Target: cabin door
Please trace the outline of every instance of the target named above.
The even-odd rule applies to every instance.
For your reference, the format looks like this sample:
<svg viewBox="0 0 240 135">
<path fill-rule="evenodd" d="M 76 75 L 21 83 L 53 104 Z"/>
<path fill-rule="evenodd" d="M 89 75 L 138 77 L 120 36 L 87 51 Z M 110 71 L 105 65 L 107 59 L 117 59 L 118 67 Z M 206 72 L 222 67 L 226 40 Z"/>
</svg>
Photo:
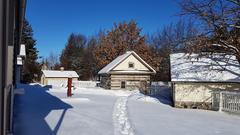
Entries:
<svg viewBox="0 0 240 135">
<path fill-rule="evenodd" d="M 121 88 L 125 89 L 126 87 L 126 83 L 127 82 L 123 81 L 121 83 Z"/>
</svg>

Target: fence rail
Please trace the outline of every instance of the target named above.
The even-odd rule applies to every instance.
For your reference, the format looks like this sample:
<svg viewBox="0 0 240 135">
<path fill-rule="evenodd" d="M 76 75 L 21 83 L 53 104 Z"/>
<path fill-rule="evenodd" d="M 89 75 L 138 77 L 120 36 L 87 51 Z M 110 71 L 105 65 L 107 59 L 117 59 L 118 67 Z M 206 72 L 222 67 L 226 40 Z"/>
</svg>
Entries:
<svg viewBox="0 0 240 135">
<path fill-rule="evenodd" d="M 97 82 L 93 81 L 73 81 L 73 86 L 77 88 L 89 88 L 96 87 Z"/>
<path fill-rule="evenodd" d="M 240 92 L 232 92 L 226 91 L 223 91 L 219 92 L 213 92 L 212 95 L 212 106 L 214 110 L 224 111 L 225 112 L 236 113 L 240 114 Z"/>
<path fill-rule="evenodd" d="M 162 90 L 162 86 L 156 85 L 151 85 L 150 88 L 149 94 L 151 95 L 155 95 L 160 94 Z"/>
</svg>

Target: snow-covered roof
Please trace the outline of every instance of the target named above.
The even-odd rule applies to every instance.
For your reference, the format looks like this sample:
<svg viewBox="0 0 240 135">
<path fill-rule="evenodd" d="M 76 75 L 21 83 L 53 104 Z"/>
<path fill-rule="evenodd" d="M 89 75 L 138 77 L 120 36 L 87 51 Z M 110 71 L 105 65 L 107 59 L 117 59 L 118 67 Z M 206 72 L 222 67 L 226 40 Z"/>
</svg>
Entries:
<svg viewBox="0 0 240 135">
<path fill-rule="evenodd" d="M 24 57 L 26 56 L 26 51 L 25 46 L 26 45 L 22 44 L 20 46 L 20 51 L 19 56 Z"/>
<path fill-rule="evenodd" d="M 199 57 L 198 54 L 194 54 L 176 53 L 177 54 L 172 54 L 170 55 L 171 67 L 171 80 L 174 81 L 180 81 L 207 82 L 240 82 L 240 65 L 237 60 L 235 56 L 231 55 L 227 55 L 217 54 L 206 56 Z"/>
<path fill-rule="evenodd" d="M 74 71 L 66 71 L 52 70 L 42 70 L 43 74 L 45 77 L 60 78 L 61 77 L 66 78 L 70 77 L 74 78 L 78 78 L 79 77 L 77 73 Z"/>
<path fill-rule="evenodd" d="M 98 72 L 98 74 L 104 74 L 108 73 L 114 68 L 128 57 L 131 55 L 135 56 L 138 60 L 139 60 L 147 67 L 153 72 L 156 73 L 156 71 L 149 65 L 138 55 L 133 51 L 128 51 L 122 55 L 119 56 L 111 62 Z M 135 71 L 131 71 L 129 72 L 133 72 Z"/>
</svg>

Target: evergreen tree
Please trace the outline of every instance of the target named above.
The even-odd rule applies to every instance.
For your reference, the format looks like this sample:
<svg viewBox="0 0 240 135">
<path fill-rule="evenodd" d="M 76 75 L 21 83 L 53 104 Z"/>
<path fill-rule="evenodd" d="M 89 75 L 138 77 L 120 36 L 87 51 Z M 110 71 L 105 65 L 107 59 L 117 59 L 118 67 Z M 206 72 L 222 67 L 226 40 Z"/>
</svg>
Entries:
<svg viewBox="0 0 240 135">
<path fill-rule="evenodd" d="M 97 74 L 98 71 L 96 69 L 96 64 L 97 64 L 95 60 L 93 55 L 92 50 L 94 50 L 97 45 L 97 39 L 93 38 L 91 38 L 88 42 L 84 52 L 83 62 L 82 63 L 83 67 L 82 71 L 83 69 L 82 79 L 85 80 L 92 80 L 96 79 L 94 78 Z"/>
<path fill-rule="evenodd" d="M 37 61 L 38 57 L 38 52 L 36 46 L 36 41 L 33 37 L 33 30 L 31 26 L 27 20 L 24 20 L 23 27 L 22 38 L 21 43 L 26 45 L 26 59 L 23 66 L 22 75 L 21 81 L 24 83 L 29 83 L 34 81 L 38 81 L 40 77 L 41 69 L 40 70 L 40 65 Z"/>
<path fill-rule="evenodd" d="M 82 68 L 83 69 L 84 68 L 82 62 L 83 62 L 84 50 L 85 45 L 87 40 L 86 40 L 85 36 L 81 35 L 73 34 L 73 33 L 69 36 L 68 41 L 65 47 L 65 48 L 62 52 L 61 56 L 60 57 L 60 62 L 62 67 L 67 70 L 73 70 L 77 72 L 80 77 L 81 80 L 83 72 Z"/>
</svg>

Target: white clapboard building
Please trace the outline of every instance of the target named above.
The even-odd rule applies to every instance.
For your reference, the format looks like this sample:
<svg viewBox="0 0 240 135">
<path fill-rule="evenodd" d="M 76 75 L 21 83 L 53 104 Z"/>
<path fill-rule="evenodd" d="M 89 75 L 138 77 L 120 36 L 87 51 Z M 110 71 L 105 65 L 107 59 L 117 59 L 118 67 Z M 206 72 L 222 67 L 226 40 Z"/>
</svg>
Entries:
<svg viewBox="0 0 240 135">
<path fill-rule="evenodd" d="M 212 93 L 219 91 L 238 91 L 240 88 L 240 66 L 235 56 L 230 55 L 218 54 L 211 54 L 213 55 L 199 57 L 199 54 L 191 54 L 177 53 L 170 55 L 171 71 L 171 77 L 173 93 L 173 99 L 175 107 L 182 107 L 199 108 L 210 109 L 212 102 Z"/>
<path fill-rule="evenodd" d="M 57 86 L 62 87 L 66 87 L 67 85 L 68 78 L 72 78 L 72 81 L 77 81 L 79 77 L 79 76 L 75 71 L 71 71 L 57 70 L 42 70 L 41 83 L 41 84 L 46 85 Z"/>
</svg>

